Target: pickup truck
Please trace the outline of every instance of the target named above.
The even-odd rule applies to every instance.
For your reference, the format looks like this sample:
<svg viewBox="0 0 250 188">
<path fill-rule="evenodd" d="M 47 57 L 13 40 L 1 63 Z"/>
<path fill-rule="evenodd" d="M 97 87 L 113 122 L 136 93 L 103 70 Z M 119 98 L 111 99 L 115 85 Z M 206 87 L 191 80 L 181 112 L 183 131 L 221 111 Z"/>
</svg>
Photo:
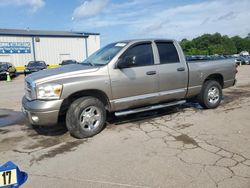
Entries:
<svg viewBox="0 0 250 188">
<path fill-rule="evenodd" d="M 189 99 L 196 99 L 202 107 L 209 109 L 216 108 L 220 103 L 222 99 L 222 89 L 235 85 L 236 66 L 233 60 L 201 61 L 186 62 L 185 57 L 181 48 L 176 40 L 156 39 L 152 40 L 131 40 L 112 43 L 100 49 L 81 63 L 73 65 L 63 66 L 58 68 L 43 70 L 25 77 L 25 95 L 22 100 L 22 109 L 32 125 L 52 125 L 57 124 L 59 118 L 63 118 L 66 122 L 66 126 L 72 136 L 79 138 L 89 137 L 98 134 L 105 126 L 106 118 L 107 114 L 113 113 L 117 116 L 121 116 L 156 109 L 183 104 Z"/>
</svg>

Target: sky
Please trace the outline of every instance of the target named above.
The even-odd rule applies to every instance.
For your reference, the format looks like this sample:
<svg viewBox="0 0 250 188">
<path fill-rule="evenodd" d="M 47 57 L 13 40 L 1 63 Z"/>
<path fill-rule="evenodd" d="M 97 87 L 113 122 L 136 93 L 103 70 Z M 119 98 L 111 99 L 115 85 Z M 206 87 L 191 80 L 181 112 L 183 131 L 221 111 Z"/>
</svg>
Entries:
<svg viewBox="0 0 250 188">
<path fill-rule="evenodd" d="M 250 32 L 250 26 L 249 22 L 250 14 L 250 0 L 243 0 L 239 1 L 231 0 L 141 0 L 0 0 L 0 28 L 26 29 L 27 28 L 31 29 L 54 30 L 74 31 L 97 32 L 101 34 L 101 44 L 104 45 L 111 42 L 127 39 L 140 38 L 168 38 L 180 40 L 184 38 L 191 39 L 206 33 L 213 33 L 218 32 L 222 34 L 231 36 L 238 35 L 244 37 Z"/>
</svg>

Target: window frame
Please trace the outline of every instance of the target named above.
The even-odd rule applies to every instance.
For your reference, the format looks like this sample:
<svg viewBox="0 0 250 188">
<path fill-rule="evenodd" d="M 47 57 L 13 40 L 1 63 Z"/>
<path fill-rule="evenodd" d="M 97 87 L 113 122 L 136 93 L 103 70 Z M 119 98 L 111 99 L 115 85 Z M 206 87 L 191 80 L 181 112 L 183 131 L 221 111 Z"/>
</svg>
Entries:
<svg viewBox="0 0 250 188">
<path fill-rule="evenodd" d="M 118 57 L 118 61 L 117 62 L 122 58 L 123 58 L 124 55 L 127 51 L 136 46 L 147 44 L 149 44 L 151 47 L 152 52 L 152 56 L 153 64 L 144 65 L 138 66 L 133 66 L 125 68 L 123 69 L 132 68 L 136 68 L 141 67 L 152 66 L 156 65 L 155 54 L 154 56 L 155 52 L 153 44 L 153 42 L 151 41 L 144 41 L 140 42 L 137 42 L 133 44 L 131 44 L 127 49 L 126 48 L 124 52 L 122 52 L 122 54 Z"/>
<path fill-rule="evenodd" d="M 176 46 L 175 42 L 170 40 L 155 40 L 154 43 L 155 43 L 155 47 L 157 51 L 158 59 L 159 62 L 158 65 L 163 65 L 174 64 L 181 63 L 181 60 L 180 55 Z M 160 53 L 158 48 L 157 43 L 169 43 L 173 44 L 174 48 L 175 47 L 179 61 L 166 63 L 161 63 Z"/>
</svg>

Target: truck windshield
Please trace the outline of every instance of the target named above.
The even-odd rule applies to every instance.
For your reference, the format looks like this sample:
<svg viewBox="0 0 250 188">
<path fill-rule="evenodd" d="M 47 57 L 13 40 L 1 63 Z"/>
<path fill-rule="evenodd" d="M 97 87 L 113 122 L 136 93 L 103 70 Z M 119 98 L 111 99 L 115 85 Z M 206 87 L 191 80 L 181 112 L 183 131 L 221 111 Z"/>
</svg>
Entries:
<svg viewBox="0 0 250 188">
<path fill-rule="evenodd" d="M 127 45 L 127 43 L 122 42 L 118 43 L 112 43 L 100 49 L 93 54 L 81 63 L 83 64 L 87 64 L 95 66 L 102 66 L 108 64 L 117 53 L 123 48 Z"/>
<path fill-rule="evenodd" d="M 0 68 L 7 69 L 8 67 L 6 63 L 4 63 L 0 62 Z"/>
</svg>

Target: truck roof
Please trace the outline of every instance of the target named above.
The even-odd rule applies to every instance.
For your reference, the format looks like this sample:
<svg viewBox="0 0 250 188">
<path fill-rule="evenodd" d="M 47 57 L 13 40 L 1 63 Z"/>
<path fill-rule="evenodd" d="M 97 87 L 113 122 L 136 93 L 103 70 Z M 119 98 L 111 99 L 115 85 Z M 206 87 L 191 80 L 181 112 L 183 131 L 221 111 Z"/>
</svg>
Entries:
<svg viewBox="0 0 250 188">
<path fill-rule="evenodd" d="M 138 42 L 153 41 L 162 41 L 175 42 L 176 40 L 171 39 L 157 38 L 150 38 L 148 39 L 137 39 L 125 40 L 119 41 L 117 42 L 132 43 Z"/>
</svg>

